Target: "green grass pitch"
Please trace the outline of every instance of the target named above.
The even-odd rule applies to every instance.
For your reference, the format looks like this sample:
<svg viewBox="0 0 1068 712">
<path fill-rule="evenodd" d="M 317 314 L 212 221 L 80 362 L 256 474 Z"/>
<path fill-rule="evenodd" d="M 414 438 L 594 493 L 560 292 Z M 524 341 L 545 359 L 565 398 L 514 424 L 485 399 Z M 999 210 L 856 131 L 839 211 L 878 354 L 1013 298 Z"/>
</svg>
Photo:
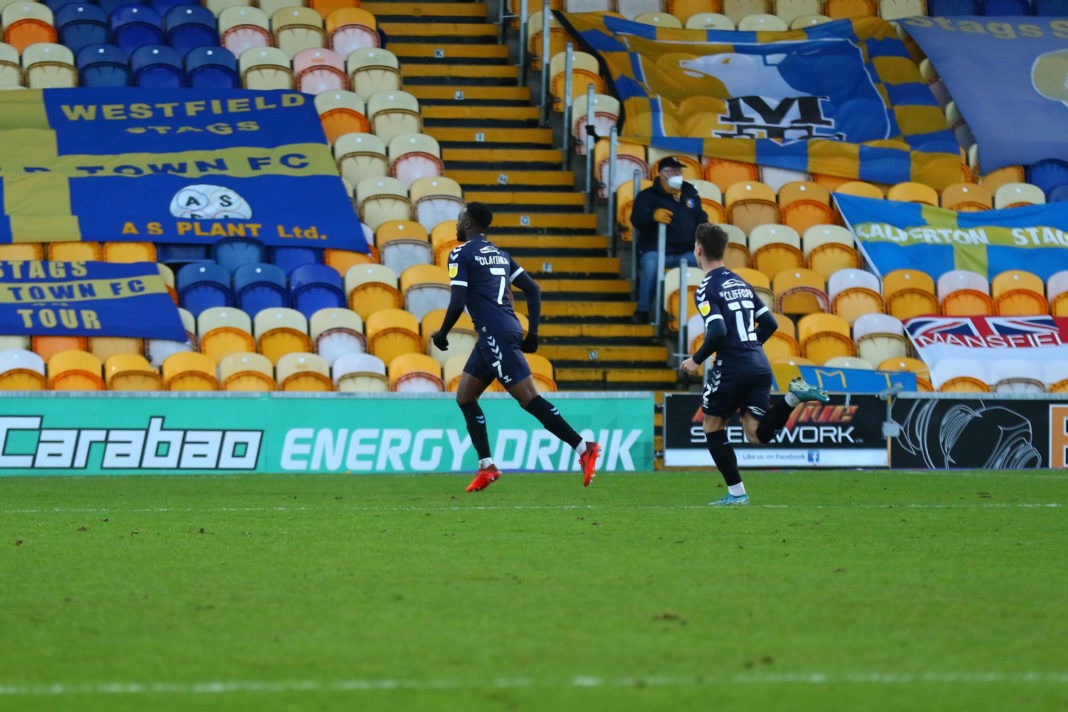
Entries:
<svg viewBox="0 0 1068 712">
<path fill-rule="evenodd" d="M 724 494 L 717 472 L 602 475 L 586 490 L 578 475 L 507 475 L 483 493 L 463 493 L 468 476 L 293 476 L 0 478 L 0 711 L 234 710 L 589 710 L 791 710 L 1068 710 L 1068 476 L 1061 472 L 758 472 L 745 475 L 754 504 L 744 508 L 711 509 L 705 503 Z"/>
</svg>

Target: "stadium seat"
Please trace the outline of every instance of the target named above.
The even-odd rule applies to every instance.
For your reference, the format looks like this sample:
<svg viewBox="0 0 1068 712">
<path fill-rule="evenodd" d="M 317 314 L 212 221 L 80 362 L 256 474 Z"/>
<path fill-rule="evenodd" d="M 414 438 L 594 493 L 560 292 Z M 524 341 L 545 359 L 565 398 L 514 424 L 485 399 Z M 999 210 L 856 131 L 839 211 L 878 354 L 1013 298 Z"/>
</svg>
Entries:
<svg viewBox="0 0 1068 712">
<path fill-rule="evenodd" d="M 410 189 L 413 183 L 420 178 L 441 176 L 444 171 L 444 164 L 441 158 L 441 151 L 437 141 L 432 136 L 421 134 L 401 134 L 394 137 L 388 144 L 387 153 L 389 164 L 389 174 L 399 180 L 405 187 Z"/>
<path fill-rule="evenodd" d="M 21 59 L 26 86 L 31 89 L 73 88 L 78 86 L 78 73 L 72 51 L 63 45 L 45 42 L 38 42 L 23 48 Z"/>
<path fill-rule="evenodd" d="M 294 88 L 294 82 L 292 68 L 289 57 L 279 48 L 269 47 L 252 47 L 244 50 L 238 56 L 243 88 L 260 90 L 275 89 L 290 90 Z"/>
<path fill-rule="evenodd" d="M 363 181 L 388 177 L 389 170 L 385 143 L 378 137 L 369 133 L 346 133 L 337 137 L 333 145 L 333 154 L 341 175 L 353 185 L 357 187 L 357 197 L 359 197 L 359 186 Z M 410 212 L 410 202 L 404 216 L 397 219 L 407 219 Z M 373 186 L 371 182 L 366 186 Z"/>
<path fill-rule="evenodd" d="M 529 12 L 527 22 L 527 49 L 531 70 L 540 71 L 542 65 L 543 39 L 544 27 L 543 12 L 540 8 L 537 12 Z M 549 58 L 566 49 L 566 44 L 569 40 L 569 36 L 556 17 L 550 14 L 548 24 L 550 37 L 549 42 Z"/>
<path fill-rule="evenodd" d="M 129 59 L 126 53 L 116 45 L 102 44 L 93 44 L 85 47 L 78 52 L 76 59 L 79 75 L 79 85 L 85 87 L 107 87 L 128 86 L 130 82 Z"/>
<path fill-rule="evenodd" d="M 424 351 L 417 318 L 410 313 L 401 309 L 383 309 L 373 313 L 364 320 L 368 349 L 370 353 L 378 357 L 388 366 L 395 357 L 400 354 Z"/>
<path fill-rule="evenodd" d="M 779 190 L 778 198 L 782 223 L 802 234 L 809 228 L 816 225 L 830 224 L 835 222 L 835 215 L 830 203 L 830 194 L 826 187 L 812 181 L 797 181 L 784 184 Z"/>
<path fill-rule="evenodd" d="M 383 393 L 389 390 L 386 367 L 382 360 L 370 354 L 362 353 L 341 355 L 332 365 L 332 376 L 336 387 L 339 392 L 350 392 Z"/>
<path fill-rule="evenodd" d="M 18 51 L 13 47 L 5 43 L 0 43 L 0 89 L 19 88 L 23 86 L 22 67 L 20 57 Z"/>
<path fill-rule="evenodd" d="M 360 221 L 375 231 L 382 223 L 393 220 L 406 220 L 412 217 L 412 206 L 408 191 L 400 181 L 391 177 L 368 177 L 361 180 L 356 186 L 357 209 Z"/>
<path fill-rule="evenodd" d="M 279 390 L 293 392 L 330 392 L 334 390 L 333 383 L 330 372 L 330 364 L 319 355 L 312 353 L 288 353 L 279 357 L 275 369 Z"/>
<path fill-rule="evenodd" d="M 800 318 L 797 324 L 799 342 L 802 356 L 819 365 L 824 364 L 828 359 L 839 356 L 856 356 L 856 348 L 852 337 L 849 323 L 837 315 L 821 313 L 810 313 Z"/>
<path fill-rule="evenodd" d="M 1046 292 L 1047 300 L 1050 306 L 1050 312 L 1052 316 L 1061 317 L 1068 317 L 1068 270 L 1061 270 L 1050 275 L 1046 281 Z"/>
<path fill-rule="evenodd" d="M 775 296 L 774 311 L 789 314 L 807 314 L 829 311 L 830 303 L 825 291 L 826 282 L 817 272 L 803 268 L 783 270 L 772 278 L 772 291 Z"/>
<path fill-rule="evenodd" d="M 162 362 L 162 380 L 164 389 L 170 391 L 215 391 L 219 388 L 215 361 L 203 354 L 193 351 L 173 353 Z"/>
<path fill-rule="evenodd" d="M 456 219 L 441 222 L 433 228 L 430 233 L 430 238 L 432 247 L 434 254 L 434 263 L 440 266 L 447 266 L 447 262 L 450 252 L 461 244 L 456 238 Z"/>
<path fill-rule="evenodd" d="M 679 327 L 681 281 L 683 273 L 679 266 L 666 268 L 663 279 L 663 298 L 662 307 L 667 315 L 667 328 L 671 331 L 677 331 Z M 687 289 L 685 300 L 688 315 L 693 312 L 694 296 L 705 274 L 701 269 L 694 267 L 687 267 L 686 273 Z"/>
<path fill-rule="evenodd" d="M 255 351 L 255 340 L 252 334 L 252 321 L 247 313 L 234 307 L 211 307 L 200 313 L 196 320 L 200 351 L 217 362 L 231 353 Z"/>
<path fill-rule="evenodd" d="M 371 313 L 384 309 L 396 309 L 401 307 L 402 301 L 397 274 L 382 264 L 367 264 L 354 266 L 346 272 L 344 283 L 350 309 L 358 314 L 365 323 Z"/>
<path fill-rule="evenodd" d="M 531 370 L 533 379 L 536 387 L 539 393 L 553 392 L 557 390 L 557 385 L 553 366 L 548 358 L 538 353 L 526 354 L 526 358 Z"/>
<path fill-rule="evenodd" d="M 212 263 L 191 263 L 179 269 L 176 275 L 176 286 L 181 304 L 195 317 L 209 307 L 224 306 L 233 306 L 235 302 L 230 285 L 230 273 L 219 265 Z"/>
<path fill-rule="evenodd" d="M 1068 393 L 1068 361 L 1058 360 L 1044 362 L 1042 370 L 1042 379 L 1046 386 L 1046 390 L 1051 393 Z"/>
<path fill-rule="evenodd" d="M 394 91 L 378 91 L 367 98 L 367 114 L 374 132 L 387 146 L 394 137 L 404 134 L 416 134 L 422 132 L 422 115 L 418 101 L 415 96 L 402 90 Z"/>
<path fill-rule="evenodd" d="M 4 5 L 2 12 L 3 41 L 13 47 L 22 55 L 29 46 L 38 43 L 57 43 L 58 37 L 51 9 L 46 4 L 35 2 L 15 2 Z"/>
<path fill-rule="evenodd" d="M 771 288 L 771 281 L 767 275 L 755 269 L 749 268 L 735 268 L 733 270 L 736 274 L 747 282 L 754 290 L 765 306 L 774 310 L 775 302 Z"/>
<path fill-rule="evenodd" d="M 15 349 L 20 350 L 30 350 L 31 346 L 31 337 L 28 335 L 0 335 L 0 351 Z"/>
<path fill-rule="evenodd" d="M 991 391 L 986 369 L 982 361 L 978 359 L 952 357 L 940 359 L 931 366 L 931 379 L 933 387 L 940 392 L 952 392 L 985 393 Z"/>
<path fill-rule="evenodd" d="M 990 286 L 996 314 L 1000 316 L 1019 316 L 1046 315 L 1050 313 L 1049 305 L 1044 295 L 1045 286 L 1041 278 L 1034 274 L 1023 270 L 1007 270 L 996 275 L 991 282 Z"/>
<path fill-rule="evenodd" d="M 609 178 L 610 150 L 610 139 L 601 137 L 594 143 L 594 172 L 600 184 L 599 195 L 606 198 L 610 191 L 616 191 L 624 183 L 632 182 L 636 172 L 642 180 L 650 178 L 650 168 L 646 159 L 646 149 L 642 145 L 626 141 L 618 141 L 615 164 L 613 176 Z"/>
<path fill-rule="evenodd" d="M 778 224 L 760 224 L 752 228 L 748 238 L 748 246 L 750 253 L 750 262 L 753 267 L 772 279 L 783 270 L 803 268 L 806 263 L 801 248 L 801 239 L 797 231 L 790 227 Z"/>
<path fill-rule="evenodd" d="M 219 32 L 216 17 L 211 11 L 197 4 L 185 4 L 174 6 L 167 10 L 163 16 L 162 26 L 167 43 L 183 55 L 195 48 L 219 46 Z"/>
<path fill-rule="evenodd" d="M 612 128 L 617 126 L 619 120 L 620 110 L 619 101 L 610 95 L 594 93 L 593 98 L 593 117 L 589 112 L 589 96 L 583 93 L 574 98 L 572 107 L 571 134 L 574 139 L 575 152 L 579 155 L 586 155 L 587 149 L 587 131 L 592 119 L 592 124 L 594 128 L 594 135 L 598 137 L 609 135 Z"/>
<path fill-rule="evenodd" d="M 249 314 L 256 315 L 262 310 L 290 306 L 286 275 L 282 268 L 274 264 L 264 263 L 243 265 L 234 271 L 232 279 L 233 290 L 237 307 Z"/>
<path fill-rule="evenodd" d="M 734 22 L 736 26 L 741 22 L 743 18 L 749 15 L 770 13 L 772 4 L 771 0 L 723 0 L 723 7 L 722 12 L 726 15 Z"/>
<path fill-rule="evenodd" d="M 1024 206 L 1045 204 L 1046 200 L 1045 195 L 1039 187 L 1023 182 L 1008 182 L 997 187 L 994 192 L 994 209 L 1000 209 Z"/>
<path fill-rule="evenodd" d="M 38 260 L 42 259 L 44 252 L 42 243 L 2 243 L 0 246 L 0 260 L 13 261 Z"/>
<path fill-rule="evenodd" d="M 316 352 L 331 364 L 345 354 L 366 352 L 366 342 L 363 323 L 358 314 L 346 308 L 323 308 L 312 314 L 309 321 L 310 337 Z"/>
<path fill-rule="evenodd" d="M 406 310 L 420 320 L 430 311 L 448 307 L 451 295 L 451 290 L 449 274 L 445 268 L 429 264 L 419 264 L 407 268 L 400 276 L 400 286 Z"/>
<path fill-rule="evenodd" d="M 0 391 L 39 391 L 47 389 L 45 361 L 39 354 L 25 349 L 13 348 L 0 350 Z"/>
<path fill-rule="evenodd" d="M 409 393 L 425 393 L 440 392 L 444 390 L 441 365 L 434 358 L 422 353 L 405 353 L 396 355 L 388 365 L 388 374 L 390 391 Z"/>
<path fill-rule="evenodd" d="M 104 373 L 106 388 L 112 391 L 158 391 L 162 389 L 162 377 L 158 370 L 153 367 L 145 357 L 139 354 L 116 354 L 107 358 L 104 362 Z"/>
<path fill-rule="evenodd" d="M 846 181 L 835 188 L 833 192 L 875 199 L 885 199 L 886 196 L 881 188 L 874 184 L 864 181 Z"/>
<path fill-rule="evenodd" d="M 759 180 L 770 187 L 776 192 L 781 206 L 785 204 L 783 200 L 784 196 L 780 192 L 783 186 L 793 183 L 812 183 L 820 190 L 829 195 L 829 189 L 821 183 L 816 183 L 807 172 L 766 165 L 760 165 L 759 170 Z M 799 197 L 808 197 L 802 195 Z M 790 197 L 789 193 L 786 197 Z"/>
<path fill-rule="evenodd" d="M 322 249 L 315 247 L 296 245 L 279 245 L 270 248 L 269 253 L 270 257 L 269 262 L 277 266 L 287 275 L 296 268 L 303 265 L 320 263 L 322 259 Z"/>
<path fill-rule="evenodd" d="M 874 370 L 874 365 L 862 358 L 851 356 L 835 356 L 827 360 L 822 366 L 832 368 L 861 370 Z"/>
<path fill-rule="evenodd" d="M 776 0 L 775 7 L 775 14 L 782 19 L 787 26 L 795 19 L 799 16 L 805 15 L 820 14 L 822 10 L 823 0 Z"/>
<path fill-rule="evenodd" d="M 158 263 L 166 263 L 169 269 L 176 270 L 192 262 L 210 261 L 210 246 L 205 244 L 183 243 L 155 243 Z"/>
<path fill-rule="evenodd" d="M 103 365 L 100 359 L 87 351 L 73 349 L 60 351 L 50 356 L 47 361 L 48 386 L 51 391 L 98 391 L 106 389 L 102 375 Z"/>
<path fill-rule="evenodd" d="M 909 372 L 915 374 L 917 381 L 917 390 L 923 392 L 933 392 L 934 388 L 931 382 L 931 375 L 929 367 L 921 360 L 909 357 L 888 359 L 876 365 L 877 370 L 895 372 Z"/>
<path fill-rule="evenodd" d="M 936 283 L 936 292 L 939 299 L 941 314 L 948 316 L 981 316 L 994 314 L 994 305 L 990 295 L 989 283 L 983 275 L 967 270 L 950 270 L 940 276 Z"/>
<path fill-rule="evenodd" d="M 275 46 L 285 53 L 287 57 L 292 58 L 303 49 L 326 47 L 324 19 L 316 11 L 300 6 L 286 6 L 275 11 L 270 18 L 272 32 L 275 40 Z"/>
<path fill-rule="evenodd" d="M 415 265 L 433 263 L 433 253 L 427 229 L 419 223 L 409 220 L 392 220 L 381 224 L 376 231 L 375 243 L 378 248 L 382 263 L 398 274 L 402 274 L 408 268 Z"/>
<path fill-rule="evenodd" d="M 376 19 L 374 15 L 366 10 L 358 7 L 346 7 L 336 9 L 326 15 L 326 30 L 330 47 L 344 57 L 359 49 L 377 48 L 381 46 L 381 40 L 378 32 Z"/>
<path fill-rule="evenodd" d="M 828 22 L 833 19 L 823 14 L 807 14 L 797 16 L 790 24 L 790 30 L 803 29 Z"/>
<path fill-rule="evenodd" d="M 1026 168 L 1026 182 L 1037 187 L 1047 195 L 1055 188 L 1062 185 L 1068 185 L 1068 161 L 1057 159 L 1045 159 L 1034 163 Z"/>
<path fill-rule="evenodd" d="M 330 13 L 338 9 L 345 8 L 360 7 L 360 0 L 307 0 L 307 6 L 317 11 L 324 19 L 328 17 Z"/>
<path fill-rule="evenodd" d="M 113 355 L 131 354 L 136 355 L 143 355 L 144 343 L 143 338 L 112 336 L 95 336 L 88 337 L 87 350 L 103 362 Z"/>
<path fill-rule="evenodd" d="M 870 313 L 858 317 L 852 324 L 853 338 L 858 356 L 873 364 L 879 364 L 889 359 L 899 359 L 907 356 L 908 344 L 902 322 L 894 317 L 879 313 Z"/>
<path fill-rule="evenodd" d="M 880 0 L 879 5 L 879 13 L 882 18 L 888 21 L 893 21 L 916 16 L 924 16 L 928 14 L 925 0 Z M 784 0 L 779 0 L 780 4 Z"/>
<path fill-rule="evenodd" d="M 778 224 L 780 220 L 779 205 L 774 191 L 767 185 L 755 180 L 746 180 L 731 184 L 724 190 L 724 202 L 728 215 L 728 221 L 750 235 L 750 248 L 755 260 L 756 250 L 752 244 L 752 232 L 757 226 Z"/>
<path fill-rule="evenodd" d="M 469 353 L 458 353 L 448 358 L 446 362 L 442 367 L 445 390 L 451 392 L 456 392 L 465 366 L 469 357 Z M 493 390 L 492 386 L 489 390 Z"/>
<path fill-rule="evenodd" d="M 462 189 L 458 182 L 446 176 L 417 178 L 412 184 L 410 190 L 411 213 L 412 219 L 420 223 L 429 231 L 442 222 L 457 219 L 465 204 Z"/>
<path fill-rule="evenodd" d="M 708 217 L 708 222 L 725 225 L 730 228 L 736 227 L 726 222 L 726 210 L 723 204 L 723 195 L 716 184 L 701 178 L 695 178 L 689 181 L 697 191 L 701 201 L 702 207 Z"/>
<path fill-rule="evenodd" d="M 207 46 L 189 49 L 184 60 L 184 66 L 190 87 L 197 89 L 235 89 L 241 86 L 237 59 L 231 51 L 223 47 Z"/>
<path fill-rule="evenodd" d="M 1046 393 L 1046 386 L 1043 380 L 1043 375 L 1034 362 L 1019 358 L 1001 358 L 990 361 L 987 365 L 986 372 L 989 383 L 994 393 L 1027 394 L 1037 395 Z"/>
<path fill-rule="evenodd" d="M 800 356 L 800 347 L 797 340 L 797 332 L 795 323 L 789 316 L 781 313 L 774 313 L 777 325 L 776 331 L 771 336 L 763 345 L 764 351 L 770 361 L 787 359 Z"/>
<path fill-rule="evenodd" d="M 294 268 L 288 275 L 289 287 L 289 301 L 292 307 L 310 319 L 320 309 L 344 307 L 347 303 L 342 278 L 332 267 L 322 264 L 305 264 Z"/>
<path fill-rule="evenodd" d="M 102 259 L 102 247 L 99 242 L 85 241 L 74 241 L 70 242 L 50 242 L 47 246 L 47 259 L 58 261 L 97 261 Z"/>
<path fill-rule="evenodd" d="M 727 235 L 729 240 L 725 251 L 724 262 L 729 269 L 748 268 L 752 265 L 748 245 L 748 238 L 742 230 L 733 225 L 726 223 L 722 223 L 718 225 Z"/>
<path fill-rule="evenodd" d="M 354 266 L 362 264 L 368 264 L 377 262 L 373 254 L 339 249 L 328 248 L 323 251 L 323 255 L 324 263 L 333 268 L 343 278 L 347 271 Z M 369 245 L 374 251 L 372 240 L 368 240 Z"/>
<path fill-rule="evenodd" d="M 314 95 L 330 91 L 347 90 L 349 86 L 348 76 L 345 70 L 345 62 L 343 56 L 331 49 L 316 47 L 299 50 L 293 57 L 293 69 L 297 89 L 302 92 Z"/>
<path fill-rule="evenodd" d="M 940 201 L 938 192 L 930 186 L 922 183 L 907 181 L 892 185 L 887 192 L 886 198 L 893 201 L 917 203 L 938 207 Z"/>
<path fill-rule="evenodd" d="M 882 289 L 887 313 L 903 321 L 916 316 L 925 315 L 937 315 L 939 311 L 939 301 L 935 292 L 935 284 L 933 278 L 925 272 L 909 269 L 897 269 L 889 272 L 883 276 Z"/>
<path fill-rule="evenodd" d="M 349 76 L 352 89 L 362 97 L 369 97 L 381 91 L 392 92 L 401 90 L 402 82 L 399 61 L 394 53 L 384 48 L 361 48 L 353 51 L 346 56 L 346 70 Z"/>
<path fill-rule="evenodd" d="M 448 334 L 448 348 L 443 351 L 433 344 L 430 336 L 442 326 L 446 309 L 441 308 L 428 311 L 422 318 L 420 324 L 420 333 L 426 345 L 426 352 L 444 367 L 450 358 L 458 354 L 467 355 L 474 349 L 478 336 L 471 318 L 466 311 L 462 312 L 457 321 Z"/>
<path fill-rule="evenodd" d="M 219 362 L 217 367 L 218 379 L 223 390 L 241 392 L 273 392 L 276 388 L 273 363 L 261 354 L 250 352 L 234 352 L 223 357 Z"/>
<path fill-rule="evenodd" d="M 933 17 L 964 16 L 972 16 L 981 15 L 981 9 L 979 4 L 979 0 L 928 0 L 928 14 Z"/>
<path fill-rule="evenodd" d="M 786 31 L 790 28 L 783 20 L 774 14 L 766 13 L 757 13 L 744 16 L 738 24 L 737 29 L 740 31 L 763 32 L 776 31 Z"/>
<path fill-rule="evenodd" d="M 314 102 L 329 143 L 335 145 L 340 136 L 347 134 L 361 135 L 368 133 L 370 126 L 365 114 L 366 109 L 363 98 L 354 92 L 344 89 L 316 92 Z"/>
<path fill-rule="evenodd" d="M 179 306 L 178 311 L 186 333 L 186 339 L 182 341 L 168 339 L 150 338 L 145 339 L 145 355 L 153 367 L 160 368 L 167 357 L 175 353 L 187 351 L 196 351 L 198 347 L 198 339 L 196 333 L 196 321 L 192 313 L 186 309 Z"/>
<path fill-rule="evenodd" d="M 109 241 L 102 243 L 102 254 L 104 261 L 114 263 L 157 262 L 157 256 L 155 244 L 151 242 L 135 241 Z"/>
<path fill-rule="evenodd" d="M 972 212 L 993 209 L 993 196 L 988 189 L 978 184 L 967 182 L 961 182 L 952 184 L 943 188 L 940 198 L 942 207 L 959 212 Z"/>
<path fill-rule="evenodd" d="M 1059 202 L 1064 202 L 1068 201 L 1068 184 L 1055 186 L 1048 195 L 1048 202 L 1052 203 Z"/>
<path fill-rule="evenodd" d="M 77 2 L 64 5 L 55 12 L 55 21 L 59 42 L 70 49 L 74 53 L 78 53 L 87 46 L 108 43 L 109 39 L 108 17 L 97 5 L 87 2 Z"/>
<path fill-rule="evenodd" d="M 229 273 L 233 273 L 237 268 L 243 265 L 263 262 L 266 256 L 267 251 L 265 247 L 258 239 L 246 237 L 235 237 L 218 238 L 211 246 L 211 257 L 215 262 Z"/>
<path fill-rule="evenodd" d="M 131 69 L 133 85 L 148 88 L 178 88 L 184 85 L 184 74 L 181 56 L 172 48 L 164 46 L 150 46 L 137 47 L 131 54 Z"/>
<path fill-rule="evenodd" d="M 218 22 L 221 45 L 239 58 L 246 50 L 258 48 L 271 47 L 273 42 L 273 36 L 270 31 L 269 18 L 259 7 L 236 5 L 224 8 L 218 16 Z"/>
<path fill-rule="evenodd" d="M 806 266 L 827 278 L 837 270 L 859 267 L 860 257 L 855 247 L 852 233 L 847 229 L 838 225 L 828 224 L 817 224 L 806 229 L 801 238 L 801 244 Z"/>
<path fill-rule="evenodd" d="M 109 16 L 110 41 L 129 55 L 141 47 L 160 45 L 165 43 L 161 15 L 151 6 L 136 4 L 118 6 Z"/>
<path fill-rule="evenodd" d="M 973 153 L 977 157 L 977 146 L 969 150 L 969 160 L 973 167 L 973 171 L 977 174 L 982 174 L 979 180 L 980 185 L 987 187 L 993 194 L 1000 186 L 1010 183 L 1026 183 L 1026 174 L 1024 166 L 1016 164 L 1004 166 L 989 172 L 982 173 L 981 166 L 971 160 Z"/>
<path fill-rule="evenodd" d="M 296 310 L 284 307 L 264 309 L 253 316 L 253 333 L 257 342 L 257 350 L 269 359 L 272 363 L 277 364 L 279 358 L 286 353 L 307 353 L 311 351 L 311 343 L 308 331 L 307 318 Z"/>
<path fill-rule="evenodd" d="M 1037 16 L 1064 17 L 1065 9 L 1062 0 L 1032 0 L 1032 13 Z"/>
<path fill-rule="evenodd" d="M 852 324 L 862 315 L 870 313 L 883 313 L 884 307 L 880 282 L 874 274 L 865 270 L 853 268 L 847 268 L 834 271 L 827 280 L 827 293 L 831 303 L 833 313 L 843 318 L 847 323 Z"/>
<path fill-rule="evenodd" d="M 633 208 L 635 193 L 635 186 L 633 180 L 621 182 L 615 192 L 616 220 L 617 228 L 620 232 L 622 240 L 629 242 L 633 239 L 630 218 Z M 651 179 L 639 179 L 638 193 L 653 184 Z"/>
<path fill-rule="evenodd" d="M 580 51 L 572 51 L 572 102 L 580 96 L 586 96 L 590 85 L 594 87 L 595 94 L 606 94 L 606 84 L 600 73 L 599 61 L 594 55 Z M 550 80 L 549 89 L 553 104 L 553 111 L 562 112 L 564 108 L 566 83 L 566 52 L 561 52 L 551 56 L 550 61 Z"/>
</svg>

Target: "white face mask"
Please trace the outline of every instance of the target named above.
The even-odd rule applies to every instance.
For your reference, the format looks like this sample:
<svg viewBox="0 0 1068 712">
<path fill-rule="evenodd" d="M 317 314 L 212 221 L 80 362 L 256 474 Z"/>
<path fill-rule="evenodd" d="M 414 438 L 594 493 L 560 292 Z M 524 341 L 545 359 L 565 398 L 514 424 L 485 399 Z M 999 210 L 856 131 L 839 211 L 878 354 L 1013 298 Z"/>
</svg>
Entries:
<svg viewBox="0 0 1068 712">
<path fill-rule="evenodd" d="M 669 188 L 673 190 L 679 190 L 683 186 L 684 178 L 680 175 L 676 175 L 668 178 L 666 182 Z"/>
</svg>

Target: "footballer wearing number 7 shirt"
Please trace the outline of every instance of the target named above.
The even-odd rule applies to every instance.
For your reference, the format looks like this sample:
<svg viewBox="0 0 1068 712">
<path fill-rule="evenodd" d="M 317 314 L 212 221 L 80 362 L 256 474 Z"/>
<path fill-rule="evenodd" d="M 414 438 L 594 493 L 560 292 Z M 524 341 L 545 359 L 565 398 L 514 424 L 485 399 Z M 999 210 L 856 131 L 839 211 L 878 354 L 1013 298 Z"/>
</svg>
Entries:
<svg viewBox="0 0 1068 712">
<path fill-rule="evenodd" d="M 447 335 L 466 306 L 476 328 L 478 340 L 463 370 L 457 392 L 457 401 L 479 460 L 477 473 L 465 491 L 480 491 L 499 478 L 501 473 L 492 461 L 485 416 L 477 400 L 495 379 L 550 432 L 576 451 L 583 474 L 583 485 L 588 486 L 594 477 L 600 447 L 598 443 L 584 440 L 560 414 L 556 407 L 538 393 L 524 354 L 536 352 L 538 345 L 537 331 L 540 314 L 540 290 L 534 279 L 505 252 L 486 239 L 485 231 L 493 221 L 492 211 L 484 203 L 470 202 L 457 218 L 457 240 L 462 244 L 451 251 L 447 262 L 451 283 L 451 299 L 440 329 L 431 335 L 432 343 L 443 351 L 448 347 Z M 513 309 L 512 285 L 524 292 L 528 308 L 529 332 L 526 337 Z"/>
</svg>

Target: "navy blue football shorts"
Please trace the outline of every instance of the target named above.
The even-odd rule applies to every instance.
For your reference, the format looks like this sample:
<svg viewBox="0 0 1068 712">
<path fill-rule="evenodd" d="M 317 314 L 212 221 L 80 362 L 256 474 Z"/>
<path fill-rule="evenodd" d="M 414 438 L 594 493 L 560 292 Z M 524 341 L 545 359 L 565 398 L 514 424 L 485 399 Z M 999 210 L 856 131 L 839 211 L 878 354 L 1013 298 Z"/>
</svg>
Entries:
<svg viewBox="0 0 1068 712">
<path fill-rule="evenodd" d="M 749 363 L 731 368 L 718 358 L 706 365 L 708 371 L 702 396 L 702 410 L 705 414 L 727 419 L 737 411 L 748 412 L 758 419 L 762 419 L 770 405 L 770 394 L 772 383 L 772 372 L 762 369 L 754 369 Z"/>
<path fill-rule="evenodd" d="M 499 380 L 504 387 L 508 388 L 531 376 L 531 371 L 521 348 L 523 332 L 506 332 L 502 334 L 480 333 L 478 340 L 464 368 L 464 372 L 485 383 L 491 383 L 494 379 Z"/>
</svg>

